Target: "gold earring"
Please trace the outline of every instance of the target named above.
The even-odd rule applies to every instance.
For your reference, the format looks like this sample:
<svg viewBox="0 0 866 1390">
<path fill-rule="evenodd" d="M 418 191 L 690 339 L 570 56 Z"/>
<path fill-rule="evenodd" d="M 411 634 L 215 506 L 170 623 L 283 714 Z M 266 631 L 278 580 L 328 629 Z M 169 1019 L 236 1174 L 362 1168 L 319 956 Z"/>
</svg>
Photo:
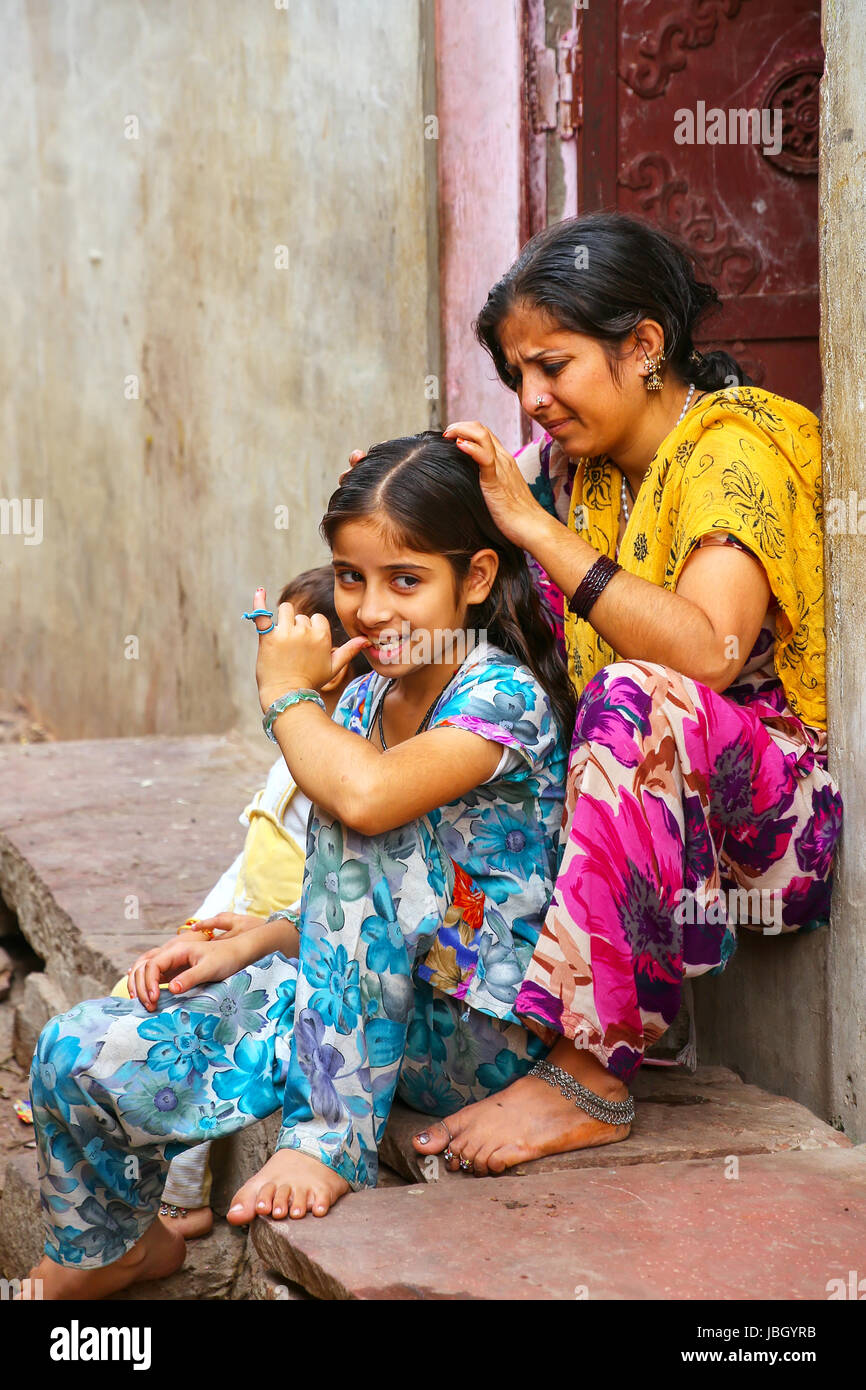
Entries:
<svg viewBox="0 0 866 1390">
<path fill-rule="evenodd" d="M 660 351 L 654 363 L 647 357 L 646 360 L 651 369 L 645 379 L 645 383 L 647 391 L 658 391 L 662 389 L 663 385 L 663 381 L 659 370 L 665 359 L 664 351 Z"/>
</svg>

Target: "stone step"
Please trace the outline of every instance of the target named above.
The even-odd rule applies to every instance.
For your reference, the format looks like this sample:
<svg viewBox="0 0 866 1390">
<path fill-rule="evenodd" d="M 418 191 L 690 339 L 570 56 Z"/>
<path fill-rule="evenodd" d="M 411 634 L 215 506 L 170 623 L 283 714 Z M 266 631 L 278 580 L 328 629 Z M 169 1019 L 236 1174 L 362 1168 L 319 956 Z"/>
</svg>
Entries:
<svg viewBox="0 0 866 1390">
<path fill-rule="evenodd" d="M 721 1158 L 612 1166 L 583 1172 L 534 1173 L 521 1177 L 471 1178 L 353 1194 L 342 1199 L 325 1219 L 288 1222 L 257 1219 L 251 1236 L 264 1264 L 319 1299 L 648 1300 L 824 1300 L 850 1280 L 850 1271 L 866 1270 L 866 1146 L 741 1155 L 735 1169 Z"/>
<path fill-rule="evenodd" d="M 257 787 L 263 784 L 274 753 L 267 740 L 251 742 L 233 734 L 221 736 L 92 740 L 0 747 L 0 895 L 17 916 L 21 932 L 46 965 L 47 976 L 74 1002 L 106 993 L 138 954 L 171 934 L 197 907 L 242 846 L 245 832 L 236 818 Z"/>
<path fill-rule="evenodd" d="M 851 1147 L 851 1141 L 796 1102 L 744 1083 L 736 1074 L 722 1067 L 704 1067 L 691 1074 L 677 1068 L 644 1068 L 637 1075 L 631 1088 L 636 1101 L 636 1117 L 629 1138 L 616 1144 L 545 1157 L 513 1167 L 508 1175 L 515 1176 L 609 1167 L 793 1150 Z M 453 1173 L 432 1155 L 418 1155 L 410 1139 L 436 1118 L 424 1116 L 397 1102 L 392 1110 L 381 1147 L 381 1159 L 409 1181 L 463 1181 L 463 1173 Z"/>
<path fill-rule="evenodd" d="M 246 1229 L 230 1227 L 225 1221 L 217 1219 L 209 1236 L 188 1243 L 186 1260 L 183 1268 L 166 1280 L 145 1284 L 114 1296 L 119 1301 L 221 1300 L 250 1296 L 251 1275 L 247 1268 L 249 1235 Z M 35 1150 L 8 1159 L 0 1208 L 0 1277 L 22 1279 L 41 1257 L 44 1243 L 43 1222 L 39 1199 Z M 261 1262 L 251 1249 L 257 1270 Z"/>
<path fill-rule="evenodd" d="M 188 1242 L 185 1266 L 167 1280 L 142 1285 L 114 1297 L 119 1300 L 292 1300 L 310 1297 L 302 1289 L 274 1274 L 258 1256 L 244 1228 L 232 1227 L 222 1218 L 239 1184 L 254 1173 L 270 1154 L 279 1125 L 278 1114 L 213 1147 L 215 1159 L 212 1201 L 215 1213 L 214 1229 L 208 1236 Z M 0 1207 L 0 1278 L 23 1278 L 42 1255 L 44 1239 L 35 1150 L 25 1150 L 7 1160 Z M 380 1177 L 381 1188 L 405 1187 L 403 1178 L 383 1167 Z"/>
</svg>

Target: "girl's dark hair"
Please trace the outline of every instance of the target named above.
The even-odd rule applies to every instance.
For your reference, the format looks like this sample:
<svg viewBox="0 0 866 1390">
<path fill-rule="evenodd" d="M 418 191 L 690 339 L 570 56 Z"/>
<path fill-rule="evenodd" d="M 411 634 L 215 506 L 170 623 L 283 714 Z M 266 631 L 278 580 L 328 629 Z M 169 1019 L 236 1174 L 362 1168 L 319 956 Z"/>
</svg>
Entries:
<svg viewBox="0 0 866 1390">
<path fill-rule="evenodd" d="M 308 616 L 321 612 L 329 621 L 334 645 L 339 646 L 348 640 L 348 636 L 337 614 L 334 599 L 334 573 L 331 566 L 321 566 L 301 573 L 287 583 L 279 597 L 278 604 L 290 602 Z M 349 665 L 349 675 L 353 679 L 366 673 L 371 669 L 363 653 L 359 653 Z"/>
<path fill-rule="evenodd" d="M 449 559 L 458 582 L 468 574 L 472 555 L 483 549 L 493 549 L 499 557 L 499 569 L 488 599 L 470 609 L 472 627 L 486 630 L 491 643 L 509 653 L 530 669 L 549 697 L 563 737 L 570 743 L 576 712 L 576 696 L 556 644 L 552 625 L 532 580 L 524 551 L 502 535 L 489 513 L 480 487 L 478 466 L 439 432 L 430 431 L 374 445 L 330 499 L 320 530 L 331 546 L 341 523 L 382 512 L 397 543 L 417 552 L 439 554 Z"/>
<path fill-rule="evenodd" d="M 695 275 L 698 258 L 651 224 L 621 213 L 597 213 L 564 220 L 540 232 L 527 243 L 517 260 L 491 290 L 474 326 L 477 338 L 490 355 L 502 381 L 512 389 L 516 387 L 499 341 L 502 322 L 520 302 L 546 312 L 559 327 L 596 338 L 606 349 L 614 378 L 619 380 L 619 348 L 644 318 L 654 319 L 663 327 L 666 364 L 682 381 L 693 381 L 699 389 L 711 392 L 727 385 L 753 385 L 737 361 L 724 350 L 695 355 L 694 336 L 698 324 L 707 311 L 721 304 L 715 287 Z"/>
</svg>

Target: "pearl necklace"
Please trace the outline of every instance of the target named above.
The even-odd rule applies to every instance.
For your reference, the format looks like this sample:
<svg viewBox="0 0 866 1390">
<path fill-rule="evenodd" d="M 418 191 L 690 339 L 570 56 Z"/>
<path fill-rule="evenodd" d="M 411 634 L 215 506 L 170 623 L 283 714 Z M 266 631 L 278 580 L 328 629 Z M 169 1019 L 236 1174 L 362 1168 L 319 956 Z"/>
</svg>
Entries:
<svg viewBox="0 0 866 1390">
<path fill-rule="evenodd" d="M 621 509 L 627 526 L 630 517 L 631 511 L 628 501 L 627 483 L 625 474 L 623 472 L 621 482 Z M 674 430 L 681 423 L 689 407 L 696 388 L 694 383 L 691 383 L 683 406 L 675 425 Z"/>
</svg>

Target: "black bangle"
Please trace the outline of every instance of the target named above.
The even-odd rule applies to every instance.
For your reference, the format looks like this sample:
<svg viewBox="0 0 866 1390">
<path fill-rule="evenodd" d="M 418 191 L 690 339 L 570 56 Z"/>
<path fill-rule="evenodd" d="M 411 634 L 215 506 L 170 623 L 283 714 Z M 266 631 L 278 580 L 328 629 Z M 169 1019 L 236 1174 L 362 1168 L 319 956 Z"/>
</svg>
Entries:
<svg viewBox="0 0 866 1390">
<path fill-rule="evenodd" d="M 594 604 L 610 580 L 622 567 L 615 561 L 602 555 L 591 567 L 568 602 L 568 607 L 577 617 L 585 620 Z"/>
</svg>

